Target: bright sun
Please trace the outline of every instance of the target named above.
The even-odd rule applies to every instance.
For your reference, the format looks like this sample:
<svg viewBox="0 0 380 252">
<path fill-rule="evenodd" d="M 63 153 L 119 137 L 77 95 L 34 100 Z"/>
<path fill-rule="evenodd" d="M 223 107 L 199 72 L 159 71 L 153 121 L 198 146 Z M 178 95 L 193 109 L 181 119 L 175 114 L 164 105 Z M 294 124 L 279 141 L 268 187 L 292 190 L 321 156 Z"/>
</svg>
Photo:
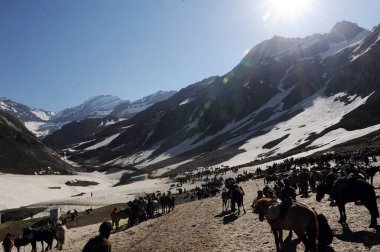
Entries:
<svg viewBox="0 0 380 252">
<path fill-rule="evenodd" d="M 271 14 L 275 16 L 280 16 L 285 19 L 297 19 L 303 15 L 304 15 L 307 10 L 311 8 L 311 1 L 313 0 L 270 0 L 272 9 L 275 12 Z"/>
</svg>

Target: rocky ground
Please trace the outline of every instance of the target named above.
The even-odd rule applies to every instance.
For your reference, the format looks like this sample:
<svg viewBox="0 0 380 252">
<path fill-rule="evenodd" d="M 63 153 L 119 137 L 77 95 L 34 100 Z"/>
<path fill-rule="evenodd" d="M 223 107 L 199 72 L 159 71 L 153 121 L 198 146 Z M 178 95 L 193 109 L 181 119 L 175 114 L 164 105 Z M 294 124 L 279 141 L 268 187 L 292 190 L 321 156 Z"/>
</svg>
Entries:
<svg viewBox="0 0 380 252">
<path fill-rule="evenodd" d="M 110 238 L 112 245 L 112 250 L 117 252 L 132 251 L 269 251 L 275 251 L 274 239 L 267 221 L 260 222 L 257 215 L 253 213 L 250 207 L 257 190 L 257 186 L 262 187 L 262 180 L 258 181 L 249 181 L 241 184 L 246 192 L 245 201 L 246 214 L 235 216 L 222 214 L 222 203 L 220 197 L 209 198 L 180 205 L 175 208 L 173 212 L 145 222 L 131 228 L 118 231 L 113 233 Z M 326 199 L 319 203 L 315 201 L 315 194 L 308 198 L 297 197 L 297 200 L 305 203 L 313 207 L 320 213 L 324 213 L 327 217 L 335 235 L 333 242 L 328 251 L 380 251 L 380 232 L 368 228 L 370 217 L 368 211 L 362 206 L 350 203 L 346 206 L 348 218 L 348 222 L 351 232 L 343 233 L 341 226 L 337 223 L 339 216 L 337 207 L 330 207 Z M 80 251 L 89 238 L 96 235 L 101 219 L 97 224 L 76 228 L 68 229 L 68 241 L 63 251 Z M 304 246 L 297 241 L 295 234 L 292 239 L 286 242 L 287 251 L 304 251 Z M 376 175 L 374 183 L 377 195 L 380 195 L 380 175 Z M 378 206 L 380 201 L 378 196 Z"/>
</svg>

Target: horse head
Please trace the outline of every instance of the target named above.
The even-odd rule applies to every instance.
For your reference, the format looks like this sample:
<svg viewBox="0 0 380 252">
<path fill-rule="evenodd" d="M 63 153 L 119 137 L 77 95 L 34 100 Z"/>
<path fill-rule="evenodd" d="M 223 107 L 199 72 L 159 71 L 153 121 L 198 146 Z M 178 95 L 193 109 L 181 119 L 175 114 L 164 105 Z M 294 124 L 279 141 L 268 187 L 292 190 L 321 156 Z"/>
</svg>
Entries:
<svg viewBox="0 0 380 252">
<path fill-rule="evenodd" d="M 23 237 L 28 240 L 32 240 L 33 238 L 33 229 L 29 227 L 25 228 L 23 230 Z"/>
<path fill-rule="evenodd" d="M 319 183 L 316 188 L 316 199 L 319 203 L 322 200 L 326 193 L 327 188 L 325 187 L 327 187 L 325 183 Z"/>
</svg>

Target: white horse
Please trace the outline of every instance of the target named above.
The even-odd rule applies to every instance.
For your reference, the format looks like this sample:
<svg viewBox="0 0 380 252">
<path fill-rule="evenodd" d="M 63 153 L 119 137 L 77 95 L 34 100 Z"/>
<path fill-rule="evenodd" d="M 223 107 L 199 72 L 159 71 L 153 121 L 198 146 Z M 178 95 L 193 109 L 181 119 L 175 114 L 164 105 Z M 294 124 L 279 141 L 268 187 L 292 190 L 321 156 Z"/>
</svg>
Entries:
<svg viewBox="0 0 380 252">
<path fill-rule="evenodd" d="M 66 240 L 66 234 L 68 229 L 67 229 L 65 225 L 59 225 L 56 232 L 57 246 L 56 245 L 57 250 L 62 250 L 63 248 L 63 244 L 65 244 Z"/>
</svg>

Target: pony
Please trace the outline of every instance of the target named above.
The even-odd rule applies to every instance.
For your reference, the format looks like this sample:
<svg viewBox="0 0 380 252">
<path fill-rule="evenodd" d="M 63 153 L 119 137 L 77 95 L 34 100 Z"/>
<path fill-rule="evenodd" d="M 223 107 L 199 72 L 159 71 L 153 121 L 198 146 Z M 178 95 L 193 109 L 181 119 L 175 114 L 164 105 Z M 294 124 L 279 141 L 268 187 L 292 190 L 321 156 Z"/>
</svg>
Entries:
<svg viewBox="0 0 380 252">
<path fill-rule="evenodd" d="M 222 199 L 222 210 L 223 212 L 227 212 L 230 204 L 231 202 L 231 193 L 229 191 L 225 190 L 223 190 L 221 195 Z"/>
<path fill-rule="evenodd" d="M 147 213 L 146 213 L 144 204 L 145 204 L 143 200 L 133 200 L 135 201 L 130 201 L 127 203 L 129 208 L 131 209 L 131 213 L 135 215 L 137 220 L 140 222 L 147 220 Z"/>
<path fill-rule="evenodd" d="M 57 245 L 56 246 L 57 250 L 62 250 L 63 248 L 63 244 L 65 244 L 66 239 L 66 235 L 67 229 L 65 225 L 58 225 L 58 226 L 55 232 L 55 237 L 57 241 Z"/>
<path fill-rule="evenodd" d="M 245 194 L 242 188 L 235 184 L 232 188 L 231 191 L 231 209 L 234 213 L 235 209 L 235 203 L 237 204 L 238 208 L 238 213 L 240 216 L 240 207 L 243 207 L 244 215 L 246 212 L 246 211 L 244 207 L 244 196 Z"/>
<path fill-rule="evenodd" d="M 3 241 L 3 247 L 5 252 L 11 252 L 13 247 L 16 247 L 17 251 L 20 252 L 20 247 L 23 246 L 25 246 L 30 243 L 29 242 L 26 238 L 25 240 L 24 237 L 18 236 L 16 237 L 15 235 L 8 233 L 7 234 Z"/>
<path fill-rule="evenodd" d="M 376 173 L 380 171 L 380 167 L 370 167 L 365 170 L 365 171 L 367 174 L 370 180 L 371 185 L 373 185 L 373 179 Z"/>
<path fill-rule="evenodd" d="M 37 241 L 41 242 L 42 247 L 42 251 L 47 251 L 52 249 L 52 244 L 55 237 L 54 231 L 50 229 L 42 229 L 24 228 L 23 233 L 23 237 L 29 240 L 32 245 L 32 252 L 37 252 L 36 245 Z M 47 244 L 46 250 L 44 250 L 44 240 Z"/>
<path fill-rule="evenodd" d="M 277 176 L 273 174 L 274 175 L 268 175 L 264 177 L 264 184 L 268 184 L 268 183 L 277 181 L 278 180 L 278 176 Z"/>
<path fill-rule="evenodd" d="M 24 247 L 30 243 L 27 238 L 26 240 L 25 237 L 18 236 L 15 240 L 14 242 L 14 246 L 16 247 L 18 252 L 20 252 L 20 247 Z M 24 249 L 25 251 L 25 248 Z"/>
<path fill-rule="evenodd" d="M 271 198 L 263 198 L 258 200 L 257 205 L 257 211 L 259 215 L 259 220 L 263 221 L 265 216 L 270 226 L 274 236 L 276 248 L 276 251 L 281 251 L 284 249 L 283 236 L 283 230 L 287 230 L 294 231 L 304 244 L 305 246 L 305 251 L 318 251 L 318 237 L 319 229 L 317 217 L 316 212 L 312 209 L 306 205 L 298 202 L 293 202 L 283 218 L 278 218 L 273 219 L 270 217 L 268 217 L 268 213 L 269 209 L 276 201 Z"/>
<path fill-rule="evenodd" d="M 161 203 L 162 213 L 166 213 L 169 212 L 174 209 L 175 203 L 175 198 L 172 196 L 168 195 L 164 195 L 159 198 L 160 205 Z"/>
<path fill-rule="evenodd" d="M 343 227 L 348 227 L 346 220 L 347 218 L 345 210 L 345 203 L 352 202 L 361 201 L 368 210 L 371 216 L 370 228 L 377 228 L 377 218 L 379 217 L 379 213 L 376 200 L 376 195 L 374 189 L 370 184 L 365 181 L 359 179 L 353 178 L 338 178 L 331 187 L 325 183 L 319 184 L 316 189 L 316 199 L 319 203 L 326 193 L 330 195 L 331 198 L 335 200 L 339 210 L 340 218 L 338 222 L 342 224 Z"/>
<path fill-rule="evenodd" d="M 5 252 L 11 252 L 12 249 L 15 243 L 16 236 L 12 234 L 9 233 L 8 232 L 3 240 L 3 243 L 2 244 Z"/>
<path fill-rule="evenodd" d="M 132 227 L 133 226 L 137 223 L 138 218 L 138 214 L 134 212 L 133 211 L 130 207 L 125 208 L 117 212 L 112 220 L 115 224 L 117 230 L 119 227 L 119 221 L 122 219 L 127 219 L 128 217 L 128 225 Z"/>
</svg>

